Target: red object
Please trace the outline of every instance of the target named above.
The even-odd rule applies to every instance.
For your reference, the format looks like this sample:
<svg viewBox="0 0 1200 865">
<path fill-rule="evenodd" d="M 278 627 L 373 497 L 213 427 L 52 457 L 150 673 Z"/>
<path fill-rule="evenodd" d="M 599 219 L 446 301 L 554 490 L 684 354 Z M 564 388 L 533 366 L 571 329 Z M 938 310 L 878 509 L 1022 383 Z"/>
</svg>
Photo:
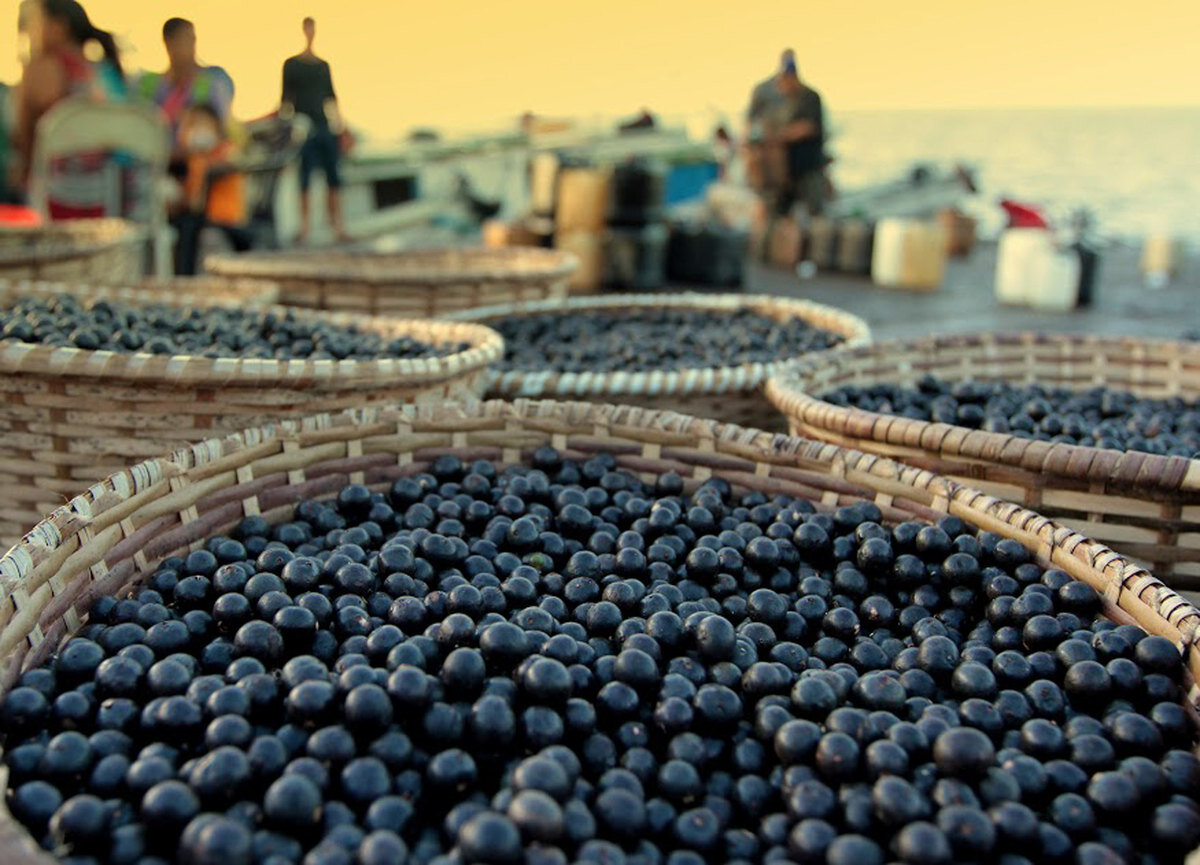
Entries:
<svg viewBox="0 0 1200 865">
<path fill-rule="evenodd" d="M 999 204 L 1006 212 L 1009 219 L 1008 228 L 1039 228 L 1050 229 L 1050 224 L 1048 219 L 1037 206 L 1014 201 L 1010 199 L 1002 199 Z"/>
<path fill-rule="evenodd" d="M 0 205 L 0 225 L 12 227 L 32 227 L 40 225 L 42 221 L 37 211 L 31 208 L 17 205 Z"/>
</svg>

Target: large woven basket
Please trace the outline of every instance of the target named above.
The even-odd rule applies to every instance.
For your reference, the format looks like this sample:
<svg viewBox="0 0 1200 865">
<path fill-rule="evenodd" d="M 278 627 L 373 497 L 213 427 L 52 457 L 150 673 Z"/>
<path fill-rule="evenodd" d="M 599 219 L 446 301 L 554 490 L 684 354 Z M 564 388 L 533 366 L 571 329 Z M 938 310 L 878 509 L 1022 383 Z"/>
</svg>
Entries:
<svg viewBox="0 0 1200 865">
<path fill-rule="evenodd" d="M 273 307 L 276 312 L 374 330 L 391 338 L 406 335 L 436 344 L 466 343 L 470 348 L 435 359 L 370 361 L 210 359 L 201 357 L 96 352 L 0 340 L 0 549 L 6 548 L 43 515 L 91 483 L 133 462 L 172 450 L 185 443 L 279 419 L 373 403 L 395 403 L 475 397 L 483 392 L 487 367 L 502 356 L 503 342 L 492 330 L 473 324 L 396 320 Z M 195 292 L 92 288 L 81 290 L 90 299 L 110 297 L 128 302 L 148 300 L 186 306 L 243 305 L 251 295 L 248 286 L 200 289 Z M 65 285 L 34 286 L 0 283 L 0 305 L 23 290 L 56 293 Z"/>
<path fill-rule="evenodd" d="M 303 307 L 409 317 L 433 317 L 476 306 L 568 296 L 568 279 L 577 266 L 577 258 L 561 251 L 517 247 L 496 249 L 474 248 L 417 250 L 388 253 L 354 252 L 281 252 L 210 256 L 205 262 L 206 270 L 217 275 L 271 279 L 280 283 L 283 303 Z"/>
<path fill-rule="evenodd" d="M 488 393 L 499 398 L 535 397 L 621 403 L 681 412 L 762 429 L 782 431 L 781 419 L 761 393 L 762 385 L 790 359 L 781 357 L 778 363 L 750 363 L 725 367 L 633 373 L 530 371 L 496 371 Z M 760 295 L 685 293 L 675 294 L 614 295 L 485 307 L 456 314 L 450 318 L 488 324 L 509 317 L 549 312 L 575 313 L 592 311 L 613 313 L 666 308 L 697 309 L 725 313 L 748 309 L 777 320 L 800 319 L 841 336 L 846 347 L 870 344 L 870 329 L 863 320 L 839 309 L 806 301 Z"/>
<path fill-rule="evenodd" d="M 92 282 L 120 283 L 138 279 L 143 272 L 143 256 L 146 237 L 145 231 L 125 221 L 114 219 L 100 219 L 61 222 L 35 227 L 0 227 L 0 279 L 36 278 L 41 279 L 82 279 Z"/>
<path fill-rule="evenodd" d="M 279 286 L 271 281 L 248 279 L 229 279 L 211 276 L 192 276 L 161 279 L 151 278 L 125 280 L 109 284 L 62 280 L 22 279 L 0 279 L 0 305 L 22 296 L 31 295 L 45 297 L 60 294 L 69 295 L 84 302 L 106 300 L 135 305 L 154 303 L 181 306 L 265 307 L 279 304 Z"/>
<path fill-rule="evenodd" d="M 869 348 L 807 359 L 790 366 L 768 384 L 767 395 L 789 420 L 792 432 L 891 457 L 966 481 L 1060 521 L 1152 567 L 1153 571 L 1179 589 L 1200 588 L 1200 461 L 1053 443 L 834 406 L 816 396 L 841 386 L 889 382 L 908 386 L 927 373 L 949 381 L 992 380 L 1083 389 L 1101 384 L 1147 397 L 1200 397 L 1200 345 L 1128 339 L 1021 333 L 967 335 L 877 344 Z"/>
<path fill-rule="evenodd" d="M 612 453 L 621 468 L 640 473 L 681 472 L 689 489 L 713 475 L 727 479 L 737 488 L 804 496 L 826 509 L 860 500 L 876 501 L 889 520 L 930 519 L 953 513 L 976 527 L 1018 540 L 1034 553 L 1040 565 L 1058 567 L 1100 591 L 1110 616 L 1169 638 L 1186 651 L 1188 701 L 1197 701 L 1194 678 L 1200 671 L 1200 653 L 1195 642 L 1200 613 L 1155 578 L 1105 548 L 1024 509 L 922 471 L 836 447 L 640 408 L 545 402 L 489 403 L 472 406 L 419 406 L 322 416 L 206 442 L 109 477 L 51 515 L 0 561 L 0 689 L 10 688 L 22 670 L 45 661 L 64 638 L 80 629 L 93 598 L 133 587 L 165 557 L 197 548 L 207 536 L 227 531 L 249 514 L 284 521 L 299 500 L 330 495 L 350 481 L 384 488 L 396 477 L 425 470 L 436 457 L 450 452 L 466 460 L 487 459 L 509 463 L 528 458 L 534 448 L 548 443 L 577 460 L 602 451 Z M 0 862 L 53 862 L 0 805 Z"/>
</svg>

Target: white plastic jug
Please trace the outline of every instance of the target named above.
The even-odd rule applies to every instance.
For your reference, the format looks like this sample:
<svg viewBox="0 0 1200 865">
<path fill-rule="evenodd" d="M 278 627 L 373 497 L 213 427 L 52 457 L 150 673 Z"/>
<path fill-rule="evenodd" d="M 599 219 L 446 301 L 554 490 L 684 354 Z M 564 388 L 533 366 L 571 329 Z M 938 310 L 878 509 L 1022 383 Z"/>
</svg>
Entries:
<svg viewBox="0 0 1200 865">
<path fill-rule="evenodd" d="M 1040 266 L 1044 257 L 1053 254 L 1053 244 L 1050 232 L 1042 228 L 1010 228 L 1001 233 L 998 244 L 995 278 L 995 296 L 1001 304 L 1022 305 L 1029 303 L 1034 269 Z"/>
<path fill-rule="evenodd" d="M 1081 268 L 1079 256 L 1073 250 L 1059 251 L 1050 247 L 1033 256 L 1028 287 L 1027 304 L 1034 308 L 1059 311 L 1071 310 L 1078 306 Z"/>
<path fill-rule="evenodd" d="M 881 286 L 915 290 L 936 290 L 943 280 L 946 258 L 946 238 L 944 230 L 939 225 L 912 219 L 887 218 L 880 221 L 876 228 L 872 257 L 871 273 L 873 282 Z"/>
</svg>

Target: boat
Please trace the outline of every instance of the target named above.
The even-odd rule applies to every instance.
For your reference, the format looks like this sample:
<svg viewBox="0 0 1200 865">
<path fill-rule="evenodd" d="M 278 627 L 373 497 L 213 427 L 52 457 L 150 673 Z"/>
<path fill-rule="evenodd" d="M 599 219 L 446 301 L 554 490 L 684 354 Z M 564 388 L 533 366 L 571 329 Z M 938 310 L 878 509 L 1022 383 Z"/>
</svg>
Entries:
<svg viewBox="0 0 1200 865">
<path fill-rule="evenodd" d="M 836 218 L 843 217 L 876 221 L 886 218 L 928 218 L 943 210 L 959 207 L 963 200 L 978 191 L 972 169 L 962 164 L 948 167 L 922 164 L 914 167 L 901 177 L 894 180 L 846 191 L 839 190 L 837 195 L 827 206 L 827 215 Z"/>
<path fill-rule="evenodd" d="M 652 128 L 621 132 L 609 129 L 586 129 L 563 121 L 523 130 L 444 139 L 427 133 L 394 145 L 363 144 L 355 147 L 343 160 L 342 206 L 348 232 L 359 241 L 386 239 L 393 244 L 396 235 L 442 225 L 450 234 L 463 226 L 478 227 L 479 201 L 497 202 L 500 219 L 526 213 L 529 205 L 528 173 L 530 161 L 537 153 L 554 152 L 565 162 L 610 165 L 635 157 L 657 159 L 668 168 L 668 205 L 699 196 L 718 172 L 711 147 L 689 138 L 683 128 Z M 272 199 L 275 238 L 281 247 L 292 243 L 299 229 L 298 156 L 281 170 Z M 310 238 L 315 245 L 329 241 L 330 231 L 325 223 L 324 184 L 319 174 L 313 181 Z"/>
</svg>

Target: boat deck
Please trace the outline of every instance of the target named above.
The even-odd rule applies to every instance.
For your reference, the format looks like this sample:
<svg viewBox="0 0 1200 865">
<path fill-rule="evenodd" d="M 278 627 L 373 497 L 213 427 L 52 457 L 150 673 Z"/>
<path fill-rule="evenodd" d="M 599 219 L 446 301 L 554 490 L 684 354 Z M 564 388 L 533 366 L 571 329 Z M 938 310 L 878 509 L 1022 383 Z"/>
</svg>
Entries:
<svg viewBox="0 0 1200 865">
<path fill-rule="evenodd" d="M 927 335 L 986 330 L 1022 330 L 1177 338 L 1185 331 L 1200 329 L 1200 275 L 1194 265 L 1161 290 L 1145 289 L 1139 270 L 1139 249 L 1126 245 L 1114 245 L 1102 251 L 1093 305 L 1073 312 L 1052 312 L 1000 305 L 992 292 L 997 246 L 988 243 L 978 245 L 968 258 L 950 260 L 941 289 L 929 293 L 899 291 L 873 286 L 866 277 L 823 272 L 803 281 L 793 272 L 752 264 L 746 278 L 746 291 L 797 297 L 840 307 L 866 319 L 877 339 L 917 337 Z"/>
</svg>

